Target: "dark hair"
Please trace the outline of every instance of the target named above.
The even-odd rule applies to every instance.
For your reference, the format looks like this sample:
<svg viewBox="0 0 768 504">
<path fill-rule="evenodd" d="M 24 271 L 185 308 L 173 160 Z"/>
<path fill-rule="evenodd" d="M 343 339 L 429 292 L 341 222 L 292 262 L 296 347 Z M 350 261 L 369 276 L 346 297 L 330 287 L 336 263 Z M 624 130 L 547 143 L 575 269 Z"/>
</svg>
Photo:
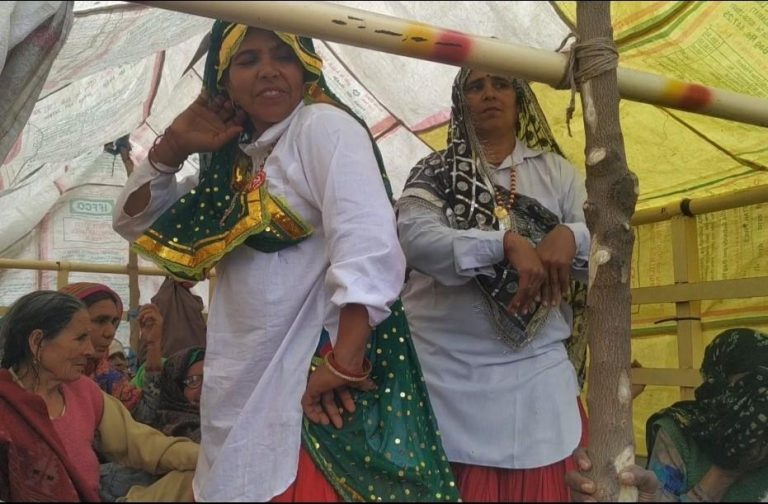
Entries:
<svg viewBox="0 0 768 504">
<path fill-rule="evenodd" d="M 41 330 L 43 334 L 43 341 L 54 339 L 71 321 L 75 313 L 86 308 L 84 303 L 71 295 L 53 291 L 47 291 L 43 290 L 30 293 L 23 296 L 14 303 L 0 322 L 0 344 L 2 344 L 2 359 L 0 363 L 0 367 L 8 369 L 31 361 L 34 357 L 29 345 L 29 335 L 35 330 Z"/>
<path fill-rule="evenodd" d="M 513 87 L 515 91 L 516 95 L 516 103 L 518 110 L 524 106 L 525 102 L 525 92 L 522 86 L 521 79 L 513 78 Z"/>
</svg>

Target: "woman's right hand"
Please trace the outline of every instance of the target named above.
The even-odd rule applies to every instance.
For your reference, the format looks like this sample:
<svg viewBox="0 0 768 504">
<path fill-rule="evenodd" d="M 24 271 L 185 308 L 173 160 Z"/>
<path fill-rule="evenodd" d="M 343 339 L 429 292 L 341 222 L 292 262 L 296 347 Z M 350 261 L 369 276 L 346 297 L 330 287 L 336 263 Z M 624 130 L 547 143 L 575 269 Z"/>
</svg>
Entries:
<svg viewBox="0 0 768 504">
<path fill-rule="evenodd" d="M 353 414 L 356 408 L 350 388 L 354 388 L 364 391 L 369 391 L 376 388 L 375 383 L 369 378 L 361 382 L 350 383 L 338 377 L 329 370 L 326 364 L 322 364 L 310 375 L 305 392 L 301 400 L 302 409 L 310 421 L 324 425 L 331 423 L 338 429 L 342 429 L 343 423 L 341 409 L 345 410 Z M 342 406 L 336 402 L 337 397 Z"/>
<path fill-rule="evenodd" d="M 241 109 L 235 109 L 231 101 L 222 94 L 211 100 L 207 92 L 203 91 L 194 102 L 175 119 L 154 148 L 151 153 L 153 160 L 168 166 L 180 166 L 190 154 L 197 152 L 212 152 L 220 149 L 243 131 L 243 125 L 247 117 Z"/>
<path fill-rule="evenodd" d="M 153 304 L 142 305 L 139 312 L 138 320 L 140 328 L 140 338 L 146 346 L 147 350 L 145 365 L 145 369 L 149 372 L 156 372 L 162 370 L 162 344 L 164 320 L 158 307 Z"/>
<path fill-rule="evenodd" d="M 513 314 L 521 313 L 525 315 L 534 308 L 534 301 L 540 302 L 541 287 L 547 276 L 543 265 L 534 247 L 523 237 L 511 231 L 507 231 L 504 236 L 503 244 L 506 260 L 517 270 L 519 277 L 518 288 L 508 307 L 508 311 Z"/>
<path fill-rule="evenodd" d="M 137 319 L 140 327 L 140 337 L 146 345 L 152 346 L 157 345 L 161 345 L 162 341 L 164 320 L 160 311 L 156 304 L 147 304 L 140 307 L 139 314 Z"/>
</svg>

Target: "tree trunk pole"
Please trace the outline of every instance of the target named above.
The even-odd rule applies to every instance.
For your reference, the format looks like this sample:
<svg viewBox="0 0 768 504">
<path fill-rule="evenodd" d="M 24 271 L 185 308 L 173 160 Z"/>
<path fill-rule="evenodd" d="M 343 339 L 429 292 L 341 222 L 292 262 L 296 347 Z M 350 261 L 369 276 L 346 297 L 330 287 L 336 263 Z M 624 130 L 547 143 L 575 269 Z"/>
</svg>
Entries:
<svg viewBox="0 0 768 504">
<path fill-rule="evenodd" d="M 634 447 L 630 369 L 630 347 L 631 311 L 630 276 L 634 234 L 630 221 L 634 211 L 638 193 L 637 177 L 628 169 L 619 119 L 619 96 L 616 72 L 615 68 L 581 83 L 580 90 L 586 137 L 586 186 L 588 198 L 584 206 L 586 220 L 592 239 L 589 266 L 590 283 L 587 301 L 587 323 L 590 353 L 588 393 L 590 455 L 593 465 L 591 476 L 597 483 L 597 500 L 602 501 L 637 501 L 636 488 L 619 486 L 617 474 L 623 468 L 634 463 Z M 587 43 L 592 39 L 603 37 L 613 40 L 609 1 L 578 1 L 577 6 L 578 37 L 580 43 Z M 577 57 L 577 67 L 584 68 L 600 56 Z"/>
</svg>

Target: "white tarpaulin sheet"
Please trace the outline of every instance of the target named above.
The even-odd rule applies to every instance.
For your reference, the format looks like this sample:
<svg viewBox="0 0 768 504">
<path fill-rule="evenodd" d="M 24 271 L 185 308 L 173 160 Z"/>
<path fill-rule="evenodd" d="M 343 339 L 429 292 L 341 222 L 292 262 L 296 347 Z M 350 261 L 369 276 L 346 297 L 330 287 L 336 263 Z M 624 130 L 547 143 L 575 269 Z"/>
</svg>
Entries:
<svg viewBox="0 0 768 504">
<path fill-rule="evenodd" d="M 203 57 L 185 74 L 212 20 L 121 2 L 75 2 L 71 28 L 52 65 L 28 120 L 20 121 L 7 147 L 0 146 L 0 244 L 0 257 L 8 258 L 126 265 L 129 245 L 111 230 L 111 211 L 127 175 L 120 157 L 104 152 L 104 145 L 130 134 L 133 162 L 141 162 L 155 138 L 200 93 Z M 614 28 L 622 65 L 768 98 L 768 86 L 763 74 L 768 65 L 768 2 L 619 2 L 613 4 Z M 622 126 L 629 164 L 640 179 L 640 205 L 652 206 L 673 200 L 768 184 L 768 152 L 765 129 L 636 103 L 621 102 Z M 455 67 L 316 40 L 330 87 L 370 126 L 382 152 L 395 195 L 399 195 L 408 172 L 418 159 L 443 144 Z M 571 30 L 564 19 L 573 18 L 573 5 L 564 2 L 334 2 L 339 4 L 553 51 Z M 768 204 L 724 216 L 708 216 L 700 220 L 703 278 L 718 279 L 766 274 L 768 264 L 763 244 L 768 241 Z M 62 6 L 62 2 L 0 2 L 0 69 L 17 46 Z M 638 237 L 634 261 L 633 287 L 671 282 L 668 224 L 646 227 Z M 569 158 L 583 171 L 583 128 L 579 111 L 572 122 L 574 137 L 568 139 L 563 119 L 569 93 L 534 85 L 555 133 Z M 6 306 L 25 293 L 38 288 L 56 288 L 56 274 L 19 270 L 0 270 L 0 306 Z M 736 308 L 719 302 L 705 303 L 703 317 L 733 319 L 766 311 L 765 300 L 742 300 Z M 655 343 L 669 349 L 669 342 L 661 338 L 633 342 L 633 350 L 646 348 L 646 355 L 670 362 L 643 362 L 648 367 L 675 366 L 674 352 L 653 350 Z M 105 281 L 128 299 L 128 277 L 71 273 L 70 280 Z M 141 302 L 147 302 L 160 285 L 161 277 L 141 277 Z M 647 391 L 636 404 L 648 412 L 669 403 Z M 651 325 L 660 315 L 635 307 L 633 325 Z M 197 159 L 192 157 L 182 173 L 195 170 Z M 207 284 L 195 288 L 207 301 Z M 645 416 L 635 420 L 640 434 Z M 119 338 L 127 342 L 126 323 Z"/>
</svg>

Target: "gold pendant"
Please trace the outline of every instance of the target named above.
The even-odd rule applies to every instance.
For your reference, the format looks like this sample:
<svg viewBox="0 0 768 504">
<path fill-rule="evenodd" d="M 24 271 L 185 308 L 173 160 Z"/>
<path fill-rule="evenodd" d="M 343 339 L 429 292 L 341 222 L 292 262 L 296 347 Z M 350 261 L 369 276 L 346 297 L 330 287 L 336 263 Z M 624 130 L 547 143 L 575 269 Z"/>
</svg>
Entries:
<svg viewBox="0 0 768 504">
<path fill-rule="evenodd" d="M 505 207 L 497 205 L 494 209 L 494 214 L 497 219 L 502 220 L 500 219 L 505 219 L 509 215 L 507 210 Z"/>
</svg>

